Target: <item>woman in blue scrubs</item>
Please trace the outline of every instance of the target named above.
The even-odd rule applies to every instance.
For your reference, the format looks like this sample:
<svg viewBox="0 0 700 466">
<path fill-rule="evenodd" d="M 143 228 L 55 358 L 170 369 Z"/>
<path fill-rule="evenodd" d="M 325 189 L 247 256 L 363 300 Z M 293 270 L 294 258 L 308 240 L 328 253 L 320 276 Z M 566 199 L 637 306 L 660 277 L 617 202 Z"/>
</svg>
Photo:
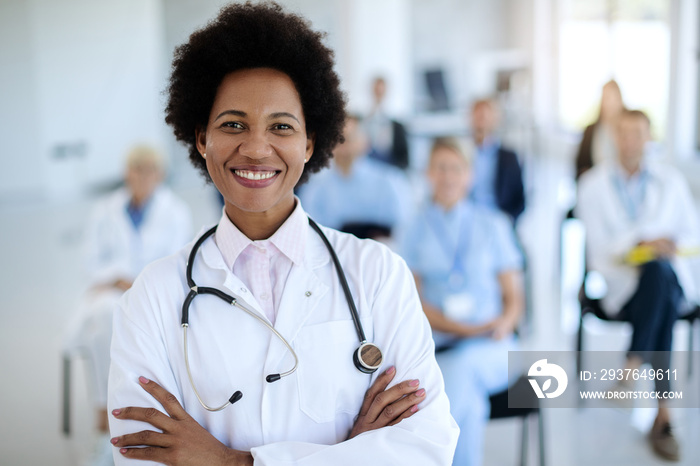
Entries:
<svg viewBox="0 0 700 466">
<path fill-rule="evenodd" d="M 467 199 L 472 177 L 470 154 L 456 139 L 446 138 L 436 140 L 431 151 L 427 175 L 432 186 L 432 197 L 410 224 L 402 236 L 402 253 L 416 279 L 423 308 L 432 328 L 436 346 L 437 360 L 442 370 L 452 413 L 461 430 L 453 465 L 480 465 L 483 457 L 483 432 L 490 413 L 489 396 L 507 388 L 509 380 L 508 367 L 508 351 L 518 349 L 514 333 L 524 306 L 522 286 L 522 259 L 511 224 L 503 214 L 477 206 Z"/>
</svg>

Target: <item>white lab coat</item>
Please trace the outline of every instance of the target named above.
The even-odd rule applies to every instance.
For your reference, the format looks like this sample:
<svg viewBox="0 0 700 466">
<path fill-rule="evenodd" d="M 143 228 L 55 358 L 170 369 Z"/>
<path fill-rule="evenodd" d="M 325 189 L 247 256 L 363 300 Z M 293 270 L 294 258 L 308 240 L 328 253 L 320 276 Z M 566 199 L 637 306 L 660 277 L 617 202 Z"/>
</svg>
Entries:
<svg viewBox="0 0 700 466">
<path fill-rule="evenodd" d="M 190 309 L 190 361 L 194 379 L 205 403 L 221 405 L 236 390 L 241 390 L 244 398 L 221 412 L 211 413 L 201 408 L 190 385 L 184 363 L 181 309 L 187 290 L 185 268 L 191 244 L 177 254 L 148 266 L 122 301 L 115 318 L 108 409 L 131 406 L 163 408 L 137 384 L 140 374 L 156 381 L 177 397 L 189 414 L 225 445 L 252 452 L 256 465 L 451 465 L 459 430 L 451 416 L 440 370 L 436 362 L 429 324 L 422 311 L 413 279 L 404 261 L 381 244 L 324 228 L 344 268 L 368 340 L 378 345 L 384 353 L 384 365 L 372 376 L 360 373 L 353 365 L 352 354 L 359 345 L 347 303 L 328 252 L 318 234 L 308 227 L 304 265 L 291 267 L 274 327 L 290 342 L 300 358 L 297 372 L 272 384 L 265 382 L 266 375 L 291 369 L 294 360 L 281 341 L 257 320 L 211 296 L 197 296 Z M 417 378 L 428 393 L 418 412 L 398 425 L 369 432 L 345 441 L 359 411 L 366 390 L 382 371 L 393 365 L 398 369 L 394 382 Z M 214 240 L 206 239 L 195 260 L 193 278 L 198 285 L 217 287 L 232 295 L 266 320 L 265 314 L 241 281 L 228 270 Z M 140 422 L 110 419 L 111 434 L 118 435 L 152 428 Z M 133 464 L 115 450 L 115 464 Z"/>
<path fill-rule="evenodd" d="M 136 230 L 126 210 L 131 198 L 128 188 L 120 188 L 97 203 L 88 222 L 86 233 L 86 249 L 85 254 L 90 282 L 94 284 L 108 283 L 120 278 L 133 280 L 148 263 L 174 253 L 189 241 L 192 233 L 190 210 L 168 187 L 160 186 L 154 192 L 145 211 L 144 218 L 140 228 Z"/>
<path fill-rule="evenodd" d="M 679 247 L 697 247 L 700 243 L 700 227 L 690 191 L 682 174 L 672 167 L 651 162 L 647 164 L 648 175 L 643 202 L 637 220 L 632 220 L 628 215 L 613 178 L 617 165 L 613 161 L 595 166 L 579 179 L 578 203 L 575 211 L 586 227 L 586 237 L 588 268 L 600 272 L 606 280 L 608 290 L 602 302 L 604 309 L 612 315 L 617 314 L 635 292 L 638 284 L 640 272 L 639 268 L 625 264 L 622 258 L 641 241 L 665 237 L 674 239 Z M 684 258 L 673 258 L 672 264 L 687 299 L 691 301 L 697 301 L 696 288 L 687 263 Z"/>
</svg>

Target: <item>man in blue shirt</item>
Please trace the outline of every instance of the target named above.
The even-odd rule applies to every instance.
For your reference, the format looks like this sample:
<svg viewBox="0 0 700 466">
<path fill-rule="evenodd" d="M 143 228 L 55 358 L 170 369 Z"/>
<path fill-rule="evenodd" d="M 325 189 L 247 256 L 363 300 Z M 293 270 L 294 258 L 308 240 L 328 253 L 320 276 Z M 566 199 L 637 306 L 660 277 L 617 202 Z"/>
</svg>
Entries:
<svg viewBox="0 0 700 466">
<path fill-rule="evenodd" d="M 358 116 L 349 116 L 344 129 L 345 142 L 337 146 L 333 153 L 334 157 L 332 166 L 317 175 L 300 189 L 299 196 L 305 209 L 310 216 L 325 226 L 353 233 L 359 236 L 374 237 L 390 236 L 392 231 L 410 215 L 412 197 L 405 175 L 398 169 L 371 159 L 367 157 L 368 142 Z"/>
<path fill-rule="evenodd" d="M 514 152 L 502 146 L 499 140 L 495 137 L 494 133 L 498 125 L 498 111 L 494 101 L 486 99 L 474 101 L 471 113 L 471 123 L 473 139 L 477 147 L 476 158 L 474 162 L 474 178 L 471 193 L 471 199 L 476 203 L 483 206 L 504 211 L 514 223 L 525 208 L 525 201 L 521 167 Z"/>
</svg>

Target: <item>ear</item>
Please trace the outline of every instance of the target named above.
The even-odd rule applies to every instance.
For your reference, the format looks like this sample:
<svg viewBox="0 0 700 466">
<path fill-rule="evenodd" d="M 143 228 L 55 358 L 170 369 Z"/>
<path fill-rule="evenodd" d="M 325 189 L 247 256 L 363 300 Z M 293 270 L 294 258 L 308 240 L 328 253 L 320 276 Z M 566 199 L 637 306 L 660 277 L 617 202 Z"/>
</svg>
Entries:
<svg viewBox="0 0 700 466">
<path fill-rule="evenodd" d="M 305 152 L 305 164 L 309 161 L 313 154 L 315 146 L 315 134 L 309 134 L 307 137 L 306 147 Z"/>
<path fill-rule="evenodd" d="M 197 126 L 195 130 L 195 136 L 196 146 L 199 153 L 203 156 L 206 152 L 206 128 L 202 128 L 201 126 Z"/>
</svg>

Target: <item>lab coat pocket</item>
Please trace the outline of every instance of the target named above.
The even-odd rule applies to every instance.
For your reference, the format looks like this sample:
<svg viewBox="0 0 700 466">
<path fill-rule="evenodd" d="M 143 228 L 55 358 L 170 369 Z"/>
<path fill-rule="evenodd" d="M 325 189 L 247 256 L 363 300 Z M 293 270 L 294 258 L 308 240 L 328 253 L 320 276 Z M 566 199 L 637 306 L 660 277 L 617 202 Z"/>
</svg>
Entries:
<svg viewBox="0 0 700 466">
<path fill-rule="evenodd" d="M 353 353 L 359 346 L 359 340 L 352 320 L 342 320 L 312 325 L 302 328 L 297 336 L 296 344 L 299 355 L 298 383 L 300 410 L 317 423 L 333 422 L 341 412 L 355 417 L 359 412 L 364 395 L 370 383 L 370 375 L 361 373 L 353 364 Z M 367 338 L 371 338 L 371 323 L 362 321 Z"/>
</svg>

